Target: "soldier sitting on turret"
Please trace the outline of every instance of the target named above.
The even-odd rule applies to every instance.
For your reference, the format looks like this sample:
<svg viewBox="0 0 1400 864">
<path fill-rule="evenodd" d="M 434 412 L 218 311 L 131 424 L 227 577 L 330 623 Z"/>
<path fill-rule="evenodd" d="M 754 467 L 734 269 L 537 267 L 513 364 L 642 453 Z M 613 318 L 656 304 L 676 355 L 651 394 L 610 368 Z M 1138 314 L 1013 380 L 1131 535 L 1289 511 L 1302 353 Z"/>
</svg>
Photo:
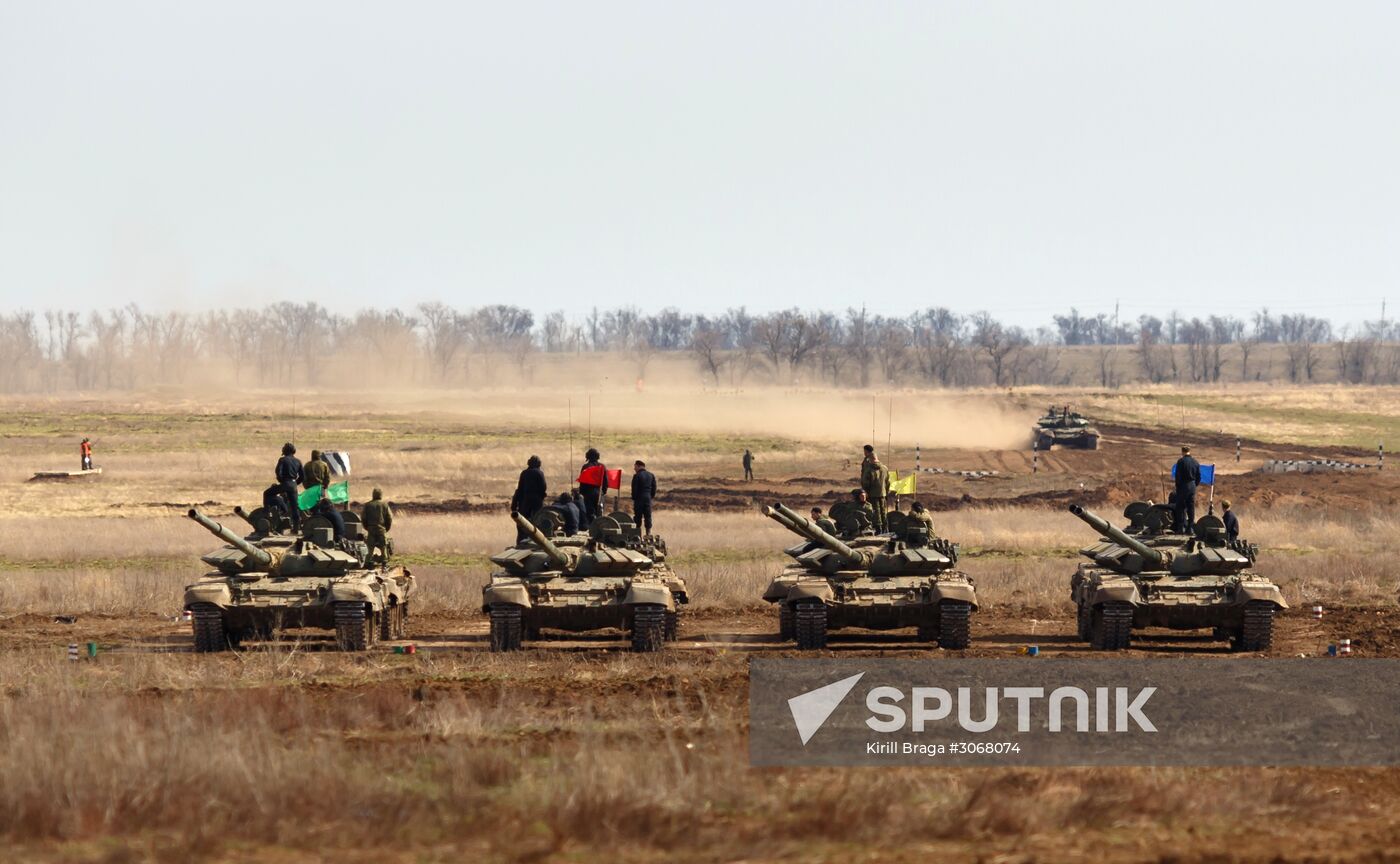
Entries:
<svg viewBox="0 0 1400 864">
<path fill-rule="evenodd" d="M 910 519 L 925 525 L 931 537 L 934 533 L 934 525 L 932 517 L 921 502 L 915 501 L 912 505 L 908 515 Z"/>
</svg>

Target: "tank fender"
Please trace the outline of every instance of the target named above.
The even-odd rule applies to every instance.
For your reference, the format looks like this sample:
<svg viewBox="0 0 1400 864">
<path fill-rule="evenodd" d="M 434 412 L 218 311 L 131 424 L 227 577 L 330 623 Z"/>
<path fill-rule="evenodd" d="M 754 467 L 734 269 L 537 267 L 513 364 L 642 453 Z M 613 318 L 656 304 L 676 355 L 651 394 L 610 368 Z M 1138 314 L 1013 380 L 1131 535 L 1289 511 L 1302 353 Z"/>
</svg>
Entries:
<svg viewBox="0 0 1400 864">
<path fill-rule="evenodd" d="M 513 605 L 528 609 L 532 606 L 528 591 L 523 583 L 518 580 L 504 581 L 504 580 L 487 585 L 483 593 L 483 612 L 488 612 L 492 606 Z"/>
<path fill-rule="evenodd" d="M 1241 582 L 1235 594 L 1234 605 L 1241 605 L 1254 601 L 1266 601 L 1274 603 L 1280 610 L 1289 608 L 1279 588 L 1271 583 L 1253 583 Z"/>
<path fill-rule="evenodd" d="M 377 598 L 371 586 L 367 582 L 353 581 L 349 582 L 337 581 L 330 584 L 329 598 L 330 602 L 360 602 L 370 604 L 374 604 Z"/>
<path fill-rule="evenodd" d="M 797 583 L 789 589 L 786 599 L 789 603 L 810 599 L 817 599 L 825 603 L 834 603 L 835 594 L 830 584 L 825 580 L 804 580 Z"/>
<path fill-rule="evenodd" d="M 665 607 L 667 611 L 675 611 L 675 601 L 671 590 L 662 584 L 644 583 L 640 584 L 633 582 L 629 587 L 627 592 L 622 601 L 624 605 L 631 606 L 642 604 L 661 605 Z"/>
<path fill-rule="evenodd" d="M 222 608 L 231 605 L 232 601 L 231 591 L 226 582 L 221 580 L 197 583 L 186 587 L 184 598 L 184 604 L 186 608 L 197 603 L 210 603 Z"/>
<path fill-rule="evenodd" d="M 931 601 L 936 604 L 943 601 L 954 601 L 968 603 L 974 611 L 978 609 L 975 591 L 972 585 L 961 582 L 934 582 L 931 586 Z"/>
<path fill-rule="evenodd" d="M 1106 584 L 1098 586 L 1093 592 L 1090 602 L 1091 606 L 1098 605 L 1109 602 L 1125 602 L 1136 606 L 1142 603 L 1141 597 L 1136 585 L 1130 582 L 1117 584 Z"/>
<path fill-rule="evenodd" d="M 770 603 L 781 601 L 787 597 L 793 583 L 791 579 L 774 578 L 765 590 L 762 597 L 763 600 Z"/>
</svg>

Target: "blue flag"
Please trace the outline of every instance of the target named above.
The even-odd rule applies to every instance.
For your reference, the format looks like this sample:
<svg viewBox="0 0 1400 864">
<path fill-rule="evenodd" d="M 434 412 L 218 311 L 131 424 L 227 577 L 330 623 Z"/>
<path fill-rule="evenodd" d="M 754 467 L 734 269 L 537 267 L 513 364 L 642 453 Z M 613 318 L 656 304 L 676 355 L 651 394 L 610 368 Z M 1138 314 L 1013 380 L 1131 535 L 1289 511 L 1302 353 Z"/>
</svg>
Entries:
<svg viewBox="0 0 1400 864">
<path fill-rule="evenodd" d="M 1214 464 L 1202 464 L 1200 467 L 1200 481 L 1201 485 L 1213 485 L 1215 466 Z M 1174 463 L 1171 469 L 1171 476 L 1175 480 L 1176 472 L 1176 464 Z"/>
</svg>

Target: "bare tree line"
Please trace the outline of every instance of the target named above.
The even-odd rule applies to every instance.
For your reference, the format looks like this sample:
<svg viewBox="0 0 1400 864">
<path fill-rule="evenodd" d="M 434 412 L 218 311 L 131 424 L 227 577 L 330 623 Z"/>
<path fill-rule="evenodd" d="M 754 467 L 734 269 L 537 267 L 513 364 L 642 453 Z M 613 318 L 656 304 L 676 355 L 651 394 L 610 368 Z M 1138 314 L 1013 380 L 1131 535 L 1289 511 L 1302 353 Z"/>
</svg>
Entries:
<svg viewBox="0 0 1400 864">
<path fill-rule="evenodd" d="M 741 307 L 708 317 L 669 309 L 650 315 L 629 307 L 593 311 L 577 320 L 555 311 L 539 319 L 529 309 L 499 304 L 464 310 L 433 302 L 410 309 L 365 310 L 343 316 L 315 303 L 280 303 L 265 308 L 196 313 L 146 311 L 134 304 L 103 311 L 22 311 L 0 316 L 0 392 L 125 389 L 192 382 L 203 374 L 246 387 L 337 386 L 349 375 L 355 383 L 411 383 L 464 386 L 533 380 L 536 368 L 561 355 L 606 355 L 623 359 L 638 378 L 645 378 L 656 357 L 687 358 L 702 381 L 717 387 L 752 383 L 927 386 L 1121 385 L 1133 382 L 1198 384 L 1283 378 L 1295 382 L 1400 383 L 1400 327 L 1383 320 L 1340 330 L 1323 318 L 1261 310 L 1248 318 L 1145 315 L 1126 323 L 1104 315 L 1084 316 L 1074 309 L 1033 331 L 1004 324 L 985 312 L 965 315 L 937 306 L 906 316 L 884 316 L 850 308 L 841 313 L 792 309 L 754 315 Z"/>
</svg>

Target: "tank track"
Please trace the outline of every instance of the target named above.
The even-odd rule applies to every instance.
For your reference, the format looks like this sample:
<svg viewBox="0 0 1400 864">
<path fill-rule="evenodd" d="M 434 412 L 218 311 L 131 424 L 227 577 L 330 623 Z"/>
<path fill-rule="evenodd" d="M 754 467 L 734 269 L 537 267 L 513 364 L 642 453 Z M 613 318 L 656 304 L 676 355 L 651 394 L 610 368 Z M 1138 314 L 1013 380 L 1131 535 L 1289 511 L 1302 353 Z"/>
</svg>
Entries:
<svg viewBox="0 0 1400 864">
<path fill-rule="evenodd" d="M 1093 637 L 1093 612 L 1092 608 L 1082 603 L 1077 603 L 1077 627 L 1078 637 L 1080 641 L 1091 642 Z"/>
<path fill-rule="evenodd" d="M 827 644 L 827 608 L 823 602 L 805 602 L 797 604 L 794 610 L 795 625 L 794 630 L 798 650 L 817 650 L 825 648 Z"/>
<path fill-rule="evenodd" d="M 1131 604 L 1119 602 L 1108 602 L 1102 604 L 1093 621 L 1091 636 L 1091 646 L 1097 650 L 1124 650 L 1129 647 L 1133 620 L 1133 609 Z"/>
<path fill-rule="evenodd" d="M 491 609 L 489 613 L 490 623 L 490 651 L 495 652 L 517 651 L 522 648 L 522 609 L 517 606 L 504 606 Z"/>
<path fill-rule="evenodd" d="M 191 605 L 194 650 L 199 653 L 217 652 L 228 650 L 231 646 L 225 631 L 222 615 L 217 606 L 205 603 Z"/>
<path fill-rule="evenodd" d="M 631 636 L 632 651 L 636 653 L 651 653 L 661 650 L 666 640 L 665 608 L 656 604 L 639 604 L 633 610 L 633 620 Z"/>
<path fill-rule="evenodd" d="M 939 629 L 937 641 L 940 648 L 955 650 L 966 649 L 970 644 L 970 624 L 971 606 L 967 602 L 945 601 L 939 604 Z"/>
<path fill-rule="evenodd" d="M 665 613 L 664 634 L 665 641 L 670 642 L 675 642 L 678 638 L 680 622 L 680 615 L 679 610 Z"/>
<path fill-rule="evenodd" d="M 779 638 L 782 641 L 788 641 L 795 638 L 795 614 L 793 608 L 785 602 L 781 602 L 778 606 Z"/>
<path fill-rule="evenodd" d="M 920 642 L 937 642 L 941 629 L 940 624 L 940 620 L 935 610 L 930 610 L 930 616 L 920 621 L 917 628 L 916 640 Z"/>
<path fill-rule="evenodd" d="M 402 639 L 406 637 L 405 610 L 400 606 L 396 605 L 387 608 L 380 613 L 379 641 L 390 641 Z"/>
<path fill-rule="evenodd" d="M 1233 646 L 1236 650 L 1244 652 L 1261 652 L 1269 650 L 1272 644 L 1273 627 L 1275 612 L 1274 604 L 1267 601 L 1251 601 L 1245 605 L 1243 626 Z"/>
<path fill-rule="evenodd" d="M 335 604 L 334 615 L 336 642 L 341 651 L 367 651 L 374 643 L 376 626 L 373 616 L 366 612 L 364 604 L 357 602 L 340 602 Z"/>
</svg>

